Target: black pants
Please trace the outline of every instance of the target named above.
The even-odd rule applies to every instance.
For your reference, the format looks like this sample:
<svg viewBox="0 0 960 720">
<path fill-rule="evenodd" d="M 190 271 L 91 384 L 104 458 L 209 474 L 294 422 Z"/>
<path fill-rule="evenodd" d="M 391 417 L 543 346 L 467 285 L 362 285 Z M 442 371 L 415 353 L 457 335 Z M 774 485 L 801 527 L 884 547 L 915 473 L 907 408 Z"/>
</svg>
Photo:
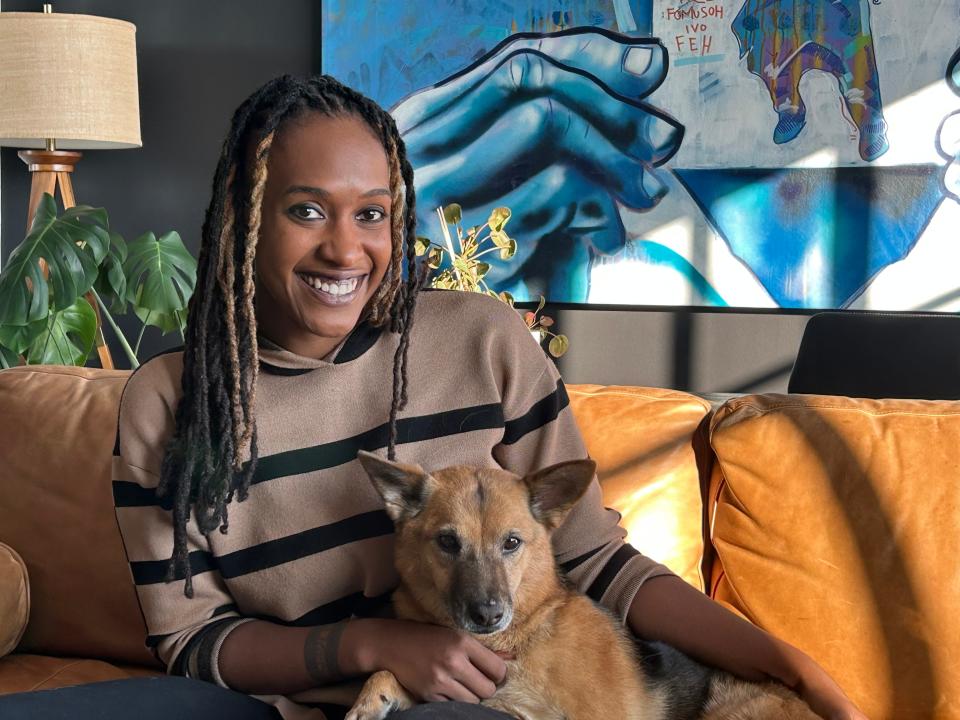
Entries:
<svg viewBox="0 0 960 720">
<path fill-rule="evenodd" d="M 280 720 L 281 716 L 275 708 L 242 693 L 221 688 L 210 683 L 173 676 L 99 682 L 59 689 L 0 695 L 0 717 L 4 720 L 106 720 L 131 718 L 135 720 L 208 720 L 212 718 L 227 717 L 233 720 Z M 392 715 L 397 720 L 504 720 L 510 716 L 479 706 L 461 703 L 432 703 Z M 327 715 L 332 719 L 341 717 L 346 708 L 330 708 Z"/>
</svg>

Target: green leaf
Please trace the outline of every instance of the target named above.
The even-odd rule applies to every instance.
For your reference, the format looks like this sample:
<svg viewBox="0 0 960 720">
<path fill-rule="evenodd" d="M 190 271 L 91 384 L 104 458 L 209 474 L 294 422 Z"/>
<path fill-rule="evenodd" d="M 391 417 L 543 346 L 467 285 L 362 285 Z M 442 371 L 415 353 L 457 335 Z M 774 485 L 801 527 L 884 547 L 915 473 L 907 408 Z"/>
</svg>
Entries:
<svg viewBox="0 0 960 720">
<path fill-rule="evenodd" d="M 454 256 L 453 260 L 453 264 L 454 268 L 465 274 L 472 274 L 472 268 L 470 263 L 459 256 Z"/>
<path fill-rule="evenodd" d="M 550 341 L 548 345 L 548 352 L 554 357 L 559 358 L 569 349 L 569 339 L 564 335 L 555 335 Z"/>
<path fill-rule="evenodd" d="M 489 263 L 483 262 L 476 262 L 476 273 L 478 278 L 482 278 L 490 271 L 491 267 Z"/>
<path fill-rule="evenodd" d="M 24 353 L 36 337 L 46 329 L 46 320 L 40 320 L 24 326 L 8 325 L 0 326 L 0 345 L 19 355 Z"/>
<path fill-rule="evenodd" d="M 421 256 L 427 253 L 431 245 L 430 239 L 422 236 L 416 236 L 414 247 L 416 256 Z"/>
<path fill-rule="evenodd" d="M 537 309 L 534 311 L 537 315 L 542 311 L 545 306 L 546 302 L 545 297 L 541 294 L 539 297 L 539 301 Z"/>
<path fill-rule="evenodd" d="M 456 203 L 452 203 L 443 208 L 443 213 L 445 221 L 449 224 L 459 224 L 462 218 L 462 209 L 460 205 Z"/>
<path fill-rule="evenodd" d="M 491 231 L 499 233 L 511 216 L 511 210 L 506 207 L 497 207 L 490 214 L 488 221 Z"/>
<path fill-rule="evenodd" d="M 511 293 L 505 291 L 499 292 L 499 298 L 504 302 L 513 307 L 515 302 L 514 298 Z"/>
<path fill-rule="evenodd" d="M 18 366 L 20 363 L 20 355 L 0 344 L 0 368 L 8 368 Z"/>
<path fill-rule="evenodd" d="M 140 306 L 135 303 L 133 307 L 134 312 L 144 325 L 156 327 L 160 329 L 163 335 L 178 330 L 185 330 L 187 310 L 173 311 L 168 313 L 159 311 L 152 311 Z"/>
<path fill-rule="evenodd" d="M 117 313 L 125 313 L 127 304 L 126 291 L 127 282 L 123 267 L 127 257 L 127 246 L 122 237 L 118 233 L 110 232 L 110 250 L 101 264 L 98 276 L 94 283 L 94 287 L 104 304 Z"/>
<path fill-rule="evenodd" d="M 437 246 L 433 246 L 429 251 L 427 258 L 427 263 L 428 267 L 435 269 L 439 268 L 442 263 L 444 255 L 443 249 Z"/>
<path fill-rule="evenodd" d="M 32 342 L 27 353 L 27 364 L 84 365 L 94 346 L 97 323 L 95 311 L 82 296 L 73 306 L 50 315 L 45 328 Z"/>
<path fill-rule="evenodd" d="M 513 257 L 517 250 L 517 244 L 512 238 L 508 238 L 508 242 L 507 246 L 501 249 L 499 255 L 502 260 L 507 260 Z"/>
<path fill-rule="evenodd" d="M 78 298 L 89 290 L 97 276 L 99 263 L 108 253 L 110 242 L 105 211 L 84 206 L 72 208 L 58 218 L 56 205 L 52 196 L 46 192 L 41 199 L 30 231 L 22 243 L 13 250 L 0 276 L 0 324 L 22 326 L 46 318 L 51 311 L 72 306 Z M 49 280 L 45 278 L 39 263 L 42 258 L 49 268 Z"/>
<path fill-rule="evenodd" d="M 123 266 L 127 281 L 127 299 L 134 304 L 134 310 L 150 311 L 165 315 L 186 309 L 195 287 L 197 266 L 196 261 L 185 247 L 176 232 L 167 232 L 158 239 L 151 231 L 130 243 L 126 261 Z"/>
</svg>

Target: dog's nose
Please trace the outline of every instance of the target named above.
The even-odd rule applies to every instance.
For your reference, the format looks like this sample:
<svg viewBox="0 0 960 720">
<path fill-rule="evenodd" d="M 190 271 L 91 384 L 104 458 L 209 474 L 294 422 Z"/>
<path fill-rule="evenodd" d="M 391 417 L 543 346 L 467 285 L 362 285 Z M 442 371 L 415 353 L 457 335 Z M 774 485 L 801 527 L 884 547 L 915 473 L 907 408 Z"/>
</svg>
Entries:
<svg viewBox="0 0 960 720">
<path fill-rule="evenodd" d="M 491 627 L 497 624 L 503 618 L 503 604 L 498 598 L 490 598 L 483 600 L 475 601 L 471 603 L 468 609 L 471 621 L 481 627 Z"/>
</svg>

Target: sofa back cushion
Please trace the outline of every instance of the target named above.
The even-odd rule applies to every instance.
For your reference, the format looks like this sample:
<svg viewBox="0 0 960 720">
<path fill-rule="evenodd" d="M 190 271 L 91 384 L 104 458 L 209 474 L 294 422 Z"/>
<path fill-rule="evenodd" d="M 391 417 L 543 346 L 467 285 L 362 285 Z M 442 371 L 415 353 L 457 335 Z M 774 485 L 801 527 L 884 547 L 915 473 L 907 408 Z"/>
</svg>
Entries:
<svg viewBox="0 0 960 720">
<path fill-rule="evenodd" d="M 620 386 L 571 385 L 567 388 L 572 410 L 591 456 L 597 463 L 605 504 L 621 513 L 621 523 L 628 532 L 627 540 L 645 555 L 664 564 L 698 589 L 705 588 L 700 569 L 703 546 L 701 488 L 693 444 L 694 433 L 711 408 L 709 402 L 688 393 L 664 389 Z"/>
<path fill-rule="evenodd" d="M 55 366 L 29 366 L 0 371 L 0 539 L 21 554 L 29 572 L 32 606 L 26 630 L 17 651 L 54 655 L 91 657 L 157 666 L 157 662 L 144 645 L 146 633 L 113 510 L 110 469 L 120 396 L 129 372 Z"/>
<path fill-rule="evenodd" d="M 729 400 L 711 419 L 711 441 L 717 464 L 709 495 L 714 505 L 710 530 L 717 558 L 713 565 L 710 594 L 763 628 L 801 648 L 821 663 L 872 720 L 943 720 L 960 718 L 960 673 L 957 664 L 960 613 L 956 611 L 960 579 L 960 401 L 862 400 L 839 397 L 769 394 Z"/>
</svg>

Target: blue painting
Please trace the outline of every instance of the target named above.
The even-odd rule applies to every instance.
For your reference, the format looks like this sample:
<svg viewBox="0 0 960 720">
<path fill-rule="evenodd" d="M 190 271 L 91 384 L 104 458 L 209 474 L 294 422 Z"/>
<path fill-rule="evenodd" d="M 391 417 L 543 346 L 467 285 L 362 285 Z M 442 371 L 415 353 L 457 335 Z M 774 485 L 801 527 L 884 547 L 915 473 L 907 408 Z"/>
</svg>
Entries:
<svg viewBox="0 0 960 720">
<path fill-rule="evenodd" d="M 419 234 L 439 239 L 435 208 L 457 201 L 468 224 L 480 224 L 497 205 L 513 209 L 508 231 L 518 242 L 518 254 L 508 262 L 494 259 L 486 281 L 524 301 L 542 294 L 553 302 L 799 308 L 953 309 L 952 305 L 930 306 L 926 295 L 947 297 L 959 283 L 936 272 L 956 252 L 943 234 L 956 212 L 948 173 L 955 156 L 951 120 L 956 98 L 943 74 L 957 43 L 951 36 L 957 10 L 941 0 L 919 0 L 909 5 L 851 0 L 444 0 L 435 4 L 329 0 L 323 3 L 322 69 L 391 108 L 416 171 Z"/>
</svg>

